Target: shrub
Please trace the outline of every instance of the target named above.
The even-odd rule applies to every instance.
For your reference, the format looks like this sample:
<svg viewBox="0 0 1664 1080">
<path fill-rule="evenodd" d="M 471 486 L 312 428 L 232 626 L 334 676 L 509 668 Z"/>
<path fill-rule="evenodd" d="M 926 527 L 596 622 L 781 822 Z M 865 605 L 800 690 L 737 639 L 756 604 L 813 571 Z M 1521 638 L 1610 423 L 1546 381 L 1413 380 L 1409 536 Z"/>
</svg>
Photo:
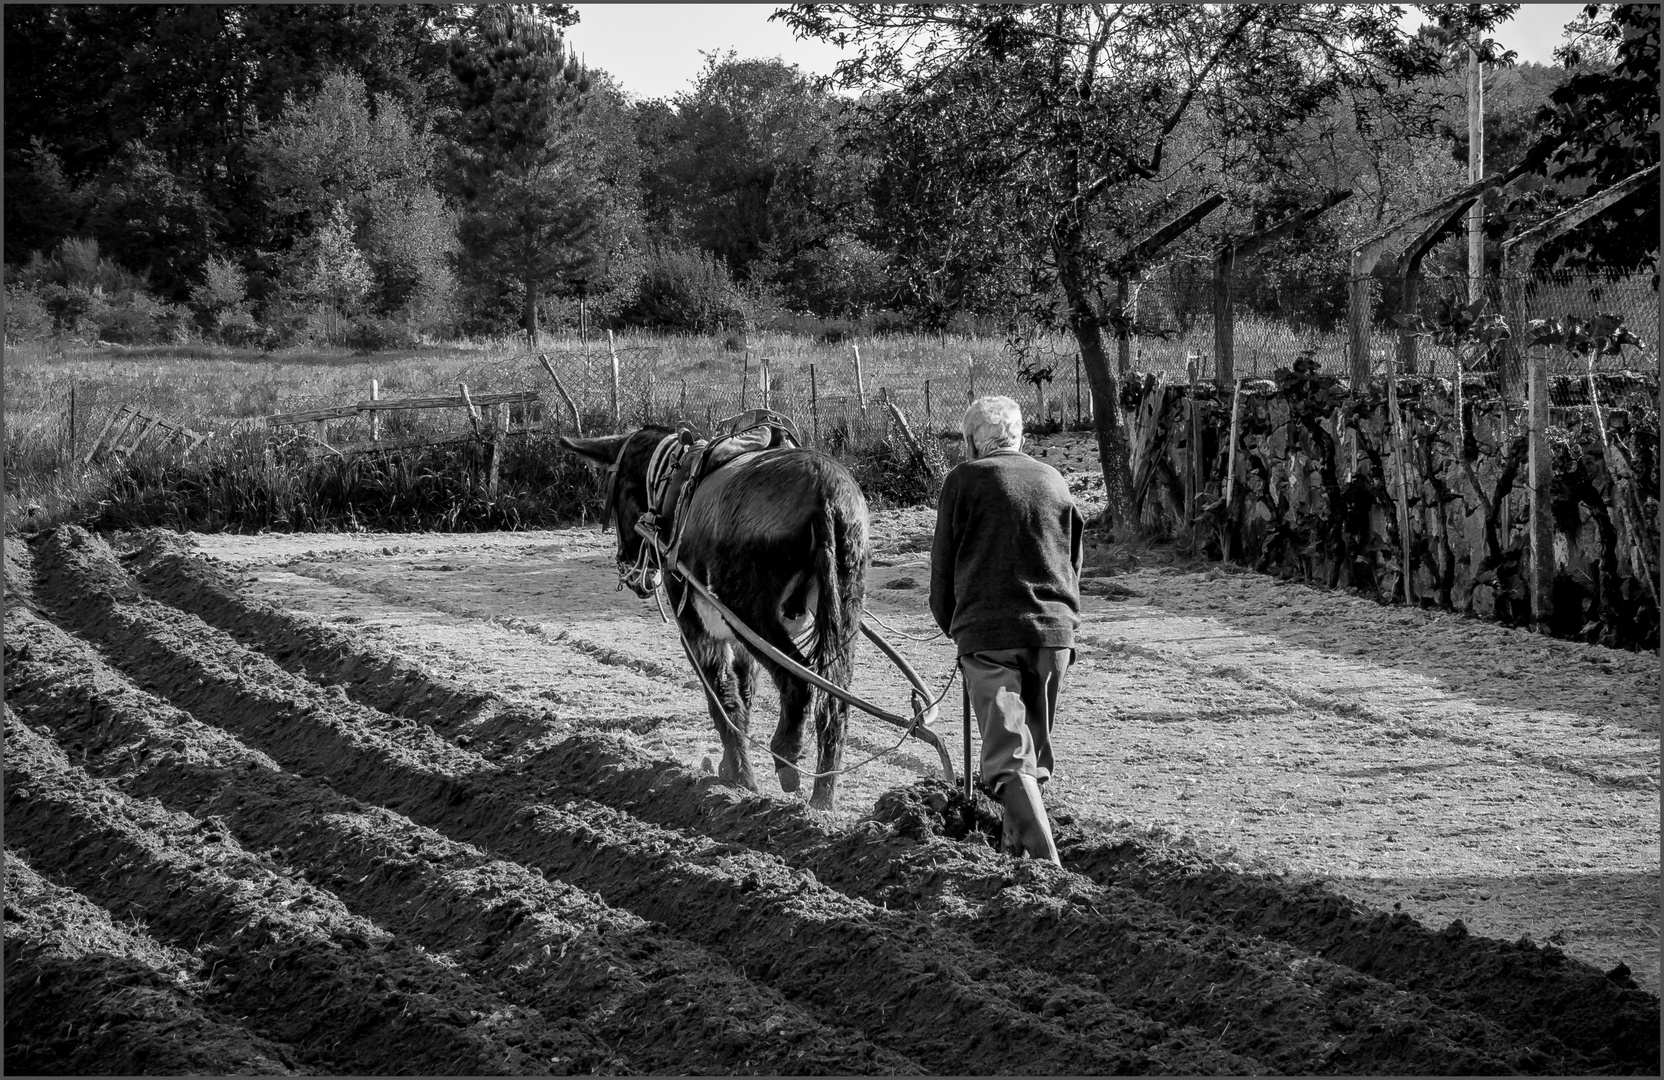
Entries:
<svg viewBox="0 0 1664 1080">
<path fill-rule="evenodd" d="M 719 261 L 704 252 L 667 243 L 650 245 L 643 265 L 635 299 L 619 315 L 627 324 L 700 333 L 719 333 L 746 329 L 747 315 L 745 298 Z"/>
<path fill-rule="evenodd" d="M 5 302 L 4 319 L 4 340 L 8 345 L 41 340 L 51 336 L 54 331 L 54 319 L 39 289 L 12 279 L 9 272 L 4 291 Z"/>
<path fill-rule="evenodd" d="M 421 343 L 411 327 L 397 319 L 363 316 L 350 320 L 342 338 L 348 347 L 360 352 L 371 352 L 389 349 L 414 349 Z"/>
</svg>

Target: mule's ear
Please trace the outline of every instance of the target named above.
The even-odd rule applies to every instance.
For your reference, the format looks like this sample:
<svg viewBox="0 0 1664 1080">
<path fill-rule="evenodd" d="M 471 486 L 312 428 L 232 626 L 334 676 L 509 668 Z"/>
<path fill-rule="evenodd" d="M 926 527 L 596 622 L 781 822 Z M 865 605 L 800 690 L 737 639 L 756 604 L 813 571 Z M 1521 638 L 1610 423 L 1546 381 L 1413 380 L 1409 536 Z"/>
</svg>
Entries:
<svg viewBox="0 0 1664 1080">
<path fill-rule="evenodd" d="M 628 433 L 608 436 L 592 438 L 571 438 L 564 436 L 559 437 L 559 443 L 563 448 L 580 456 L 597 465 L 610 466 L 616 461 L 623 446 L 628 437 Z"/>
</svg>

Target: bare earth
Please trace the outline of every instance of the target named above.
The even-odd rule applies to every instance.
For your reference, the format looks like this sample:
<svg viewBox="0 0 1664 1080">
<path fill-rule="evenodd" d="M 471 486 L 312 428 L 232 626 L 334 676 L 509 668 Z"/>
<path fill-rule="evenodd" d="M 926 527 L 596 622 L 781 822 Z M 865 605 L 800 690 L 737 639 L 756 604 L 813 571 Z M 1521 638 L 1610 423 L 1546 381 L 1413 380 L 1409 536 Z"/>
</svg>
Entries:
<svg viewBox="0 0 1664 1080">
<path fill-rule="evenodd" d="M 710 773 L 719 744 L 669 625 L 615 582 L 612 536 L 590 529 L 487 535 L 97 536 L 71 525 L 4 546 L 5 1072 L 22 1074 L 652 1074 L 1659 1075 L 1657 660 L 1306 588 L 1154 551 L 1091 552 L 1078 660 L 1066 687 L 1052 802 L 1063 868 L 999 855 L 992 814 L 940 785 L 936 753 L 875 719 L 855 716 L 838 812 L 811 812 L 799 796 L 736 793 Z M 926 608 L 931 511 L 877 513 L 868 610 L 945 699 L 938 729 L 959 761 L 960 719 L 951 645 L 935 636 Z M 906 683 L 863 643 L 855 690 L 906 713 Z M 1090 510 L 1096 480 L 1078 439 L 1036 448 L 1061 466 Z M 775 710 L 762 694 L 755 734 L 766 743 Z"/>
<path fill-rule="evenodd" d="M 1194 838 L 1215 856 L 1317 877 L 1357 900 L 1440 928 L 1459 917 L 1472 933 L 1511 941 L 1524 935 L 1603 968 L 1626 962 L 1640 986 L 1659 991 L 1659 659 L 1570 642 L 1441 613 L 1410 611 L 1221 566 L 1160 565 L 1087 579 L 1079 656 L 1068 678 L 1057 736 L 1060 766 L 1047 798 L 1083 820 L 1161 826 Z M 615 590 L 614 537 L 592 528 L 509 534 L 193 536 L 200 551 L 247 574 L 250 594 L 351 627 L 460 681 L 567 714 L 624 709 L 640 718 L 648 749 L 697 769 L 720 748 L 673 633 L 652 604 Z M 935 633 L 927 608 L 931 510 L 875 513 L 868 609 L 894 629 L 922 639 Z M 845 778 L 839 817 L 852 822 L 882 791 L 939 768 L 933 751 L 912 741 Z M 855 689 L 881 705 L 908 712 L 904 683 L 877 651 L 862 642 Z M 911 641 L 886 632 L 931 685 L 942 686 L 953 668 L 951 643 Z M 895 729 L 857 714 L 847 760 L 858 761 L 896 746 Z M 1040 446 L 1092 498 L 1080 440 L 1063 438 Z M 957 684 L 943 703 L 938 729 L 957 763 L 962 758 Z M 776 714 L 766 692 L 756 729 L 765 742 Z"/>
</svg>

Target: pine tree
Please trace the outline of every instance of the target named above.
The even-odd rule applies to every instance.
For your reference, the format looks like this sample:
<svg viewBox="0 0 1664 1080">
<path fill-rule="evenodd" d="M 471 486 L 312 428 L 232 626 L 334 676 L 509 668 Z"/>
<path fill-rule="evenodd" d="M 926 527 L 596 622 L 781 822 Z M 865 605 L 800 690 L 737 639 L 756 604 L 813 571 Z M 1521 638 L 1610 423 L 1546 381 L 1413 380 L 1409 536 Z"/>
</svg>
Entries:
<svg viewBox="0 0 1664 1080">
<path fill-rule="evenodd" d="M 585 274 L 598 259 L 604 200 L 598 185 L 593 140 L 578 122 L 590 87 L 588 74 L 568 52 L 556 25 L 533 11 L 502 7 L 481 18 L 476 39 L 454 38 L 450 54 L 451 70 L 458 83 L 459 114 L 452 153 L 452 183 L 464 209 L 459 234 L 471 271 L 523 288 L 523 326 L 535 349 L 538 299 L 546 283 L 557 276 Z"/>
</svg>

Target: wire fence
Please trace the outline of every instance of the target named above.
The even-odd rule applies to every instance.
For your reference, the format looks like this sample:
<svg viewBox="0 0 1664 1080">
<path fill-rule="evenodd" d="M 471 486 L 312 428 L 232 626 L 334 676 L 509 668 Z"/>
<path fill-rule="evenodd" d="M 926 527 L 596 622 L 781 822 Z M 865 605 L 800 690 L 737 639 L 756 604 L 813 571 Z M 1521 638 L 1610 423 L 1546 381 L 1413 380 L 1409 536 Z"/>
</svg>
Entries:
<svg viewBox="0 0 1664 1080">
<path fill-rule="evenodd" d="M 546 340 L 539 353 L 511 346 L 431 358 L 377 360 L 381 398 L 519 391 L 537 391 L 540 401 L 512 411 L 511 424 L 573 428 L 573 405 L 585 433 L 684 420 L 703 428 L 725 416 L 764 406 L 792 415 L 807 440 L 831 448 L 889 430 L 891 401 L 917 432 L 955 433 L 965 404 L 977 395 L 1001 394 L 1019 401 L 1031 430 L 1088 426 L 1095 415 L 1090 385 L 1072 337 L 1037 335 L 1023 342 L 1024 367 L 1001 338 L 906 334 L 834 342 L 760 333 L 739 346 L 719 338 L 630 335 Z M 337 364 L 338 377 L 282 389 L 271 369 L 282 361 L 227 361 L 173 356 L 141 383 L 75 375 L 19 392 L 7 385 L 7 463 L 16 465 L 25 443 L 70 465 L 109 417 L 127 405 L 209 435 L 263 415 L 339 406 L 377 393 L 364 369 Z M 1561 273 L 1490 284 L 1492 308 L 1508 317 L 1512 346 L 1547 352 L 1555 407 L 1581 408 L 1589 398 L 1587 374 L 1658 373 L 1659 308 L 1650 280 Z M 1129 372 L 1213 382 L 1218 373 L 1211 279 L 1185 282 L 1162 279 L 1133 285 L 1131 330 L 1124 343 L 1110 330 L 1104 344 L 1116 368 L 1124 351 Z M 1347 381 L 1353 368 L 1349 328 L 1267 311 L 1269 290 L 1250 282 L 1232 309 L 1234 375 L 1261 380 L 1304 360 L 1323 373 Z M 1396 278 L 1371 278 L 1363 344 L 1372 376 L 1404 371 L 1449 381 L 1458 369 L 1458 351 L 1432 335 L 1416 338 L 1412 362 L 1394 315 L 1401 305 Z M 313 434 L 335 445 L 378 439 L 460 438 L 475 430 L 476 420 L 460 408 L 332 418 Z M 1537 321 L 1588 327 L 1605 314 L 1641 343 L 1599 350 L 1585 337 L 1530 347 L 1528 326 Z M 1497 371 L 1506 359 L 1469 348 L 1459 358 L 1468 381 L 1487 381 L 1512 409 L 1524 407 L 1524 379 L 1504 380 Z M 1460 283 L 1425 284 L 1417 310 L 1429 325 Z M 551 369 L 572 399 L 570 407 L 554 387 Z"/>
</svg>

